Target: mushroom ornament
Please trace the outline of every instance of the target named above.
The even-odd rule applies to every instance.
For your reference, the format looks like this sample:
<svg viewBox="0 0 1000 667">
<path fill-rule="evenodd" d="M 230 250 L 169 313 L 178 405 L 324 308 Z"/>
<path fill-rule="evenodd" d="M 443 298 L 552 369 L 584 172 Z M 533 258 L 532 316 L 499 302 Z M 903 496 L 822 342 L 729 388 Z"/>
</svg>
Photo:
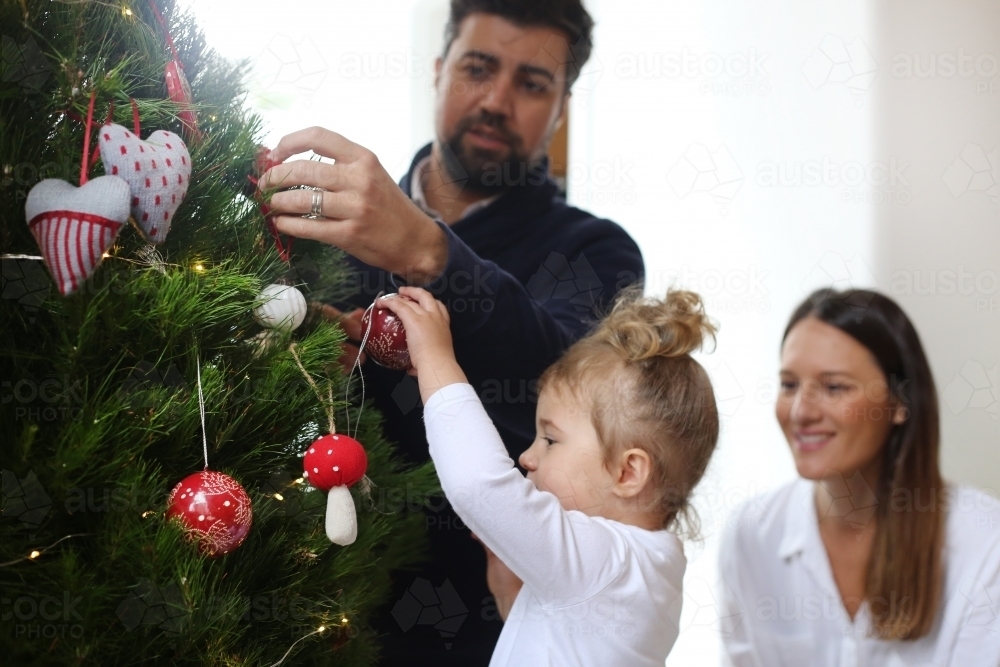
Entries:
<svg viewBox="0 0 1000 667">
<path fill-rule="evenodd" d="M 328 493 L 325 529 L 330 542 L 343 546 L 352 544 L 357 538 L 357 519 L 355 505 L 349 488 L 364 477 L 367 467 L 367 456 L 362 444 L 347 435 L 330 433 L 315 440 L 306 452 L 303 460 L 304 476 L 312 486 Z"/>
</svg>

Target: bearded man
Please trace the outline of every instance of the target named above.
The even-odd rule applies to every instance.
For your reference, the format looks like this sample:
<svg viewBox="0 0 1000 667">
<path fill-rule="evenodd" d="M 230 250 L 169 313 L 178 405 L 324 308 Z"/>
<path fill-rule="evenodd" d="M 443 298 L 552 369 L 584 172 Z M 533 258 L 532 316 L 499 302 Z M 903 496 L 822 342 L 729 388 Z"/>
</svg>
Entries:
<svg viewBox="0 0 1000 667">
<path fill-rule="evenodd" d="M 283 137 L 270 157 L 278 162 L 308 150 L 336 161 L 332 164 L 300 159 L 274 167 L 262 177 L 260 187 L 310 186 L 277 192 L 270 201 L 280 233 L 323 241 L 345 250 L 358 270 L 352 296 L 344 303 L 325 305 L 325 314 L 343 325 L 350 339 L 348 364 L 353 363 L 362 335 L 359 316 L 379 292 L 403 284 L 423 286 L 448 306 L 457 359 L 500 432 L 514 462 L 536 437 L 534 384 L 544 369 L 585 332 L 622 287 L 643 280 L 643 260 L 636 243 L 618 225 L 567 204 L 548 172 L 547 152 L 552 136 L 565 119 L 572 85 L 590 54 L 593 22 L 579 0 L 452 0 L 444 53 L 436 62 L 435 140 L 420 150 L 397 187 L 372 152 L 331 131 L 316 126 Z M 491 596 L 486 583 L 486 556 L 443 499 L 425 511 L 432 558 L 421 572 L 396 576 L 394 595 L 380 622 L 386 665 L 487 665 L 511 600 Z M 429 459 L 416 381 L 402 372 L 363 363 L 366 392 L 385 416 L 385 433 L 412 463 Z"/>
</svg>

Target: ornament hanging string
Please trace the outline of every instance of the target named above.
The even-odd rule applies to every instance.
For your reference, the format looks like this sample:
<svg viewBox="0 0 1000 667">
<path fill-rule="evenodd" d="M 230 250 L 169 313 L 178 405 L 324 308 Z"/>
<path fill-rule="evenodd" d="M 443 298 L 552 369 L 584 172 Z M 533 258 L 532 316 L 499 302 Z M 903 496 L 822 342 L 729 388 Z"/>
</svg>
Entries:
<svg viewBox="0 0 1000 667">
<path fill-rule="evenodd" d="M 348 407 L 345 408 L 345 416 L 347 423 L 347 431 L 350 436 L 356 439 L 357 431 L 360 425 L 361 415 L 363 411 L 365 396 L 365 385 L 363 372 L 360 360 L 363 353 L 371 331 L 373 319 L 371 312 L 380 297 L 381 298 L 384 292 L 380 291 L 372 303 L 368 307 L 365 312 L 368 316 L 368 326 L 363 336 L 359 347 L 359 351 L 351 370 L 346 384 L 345 395 L 345 399 Z M 350 386 L 355 370 L 358 371 L 362 387 L 359 411 L 353 434 L 350 431 L 350 418 L 349 414 L 350 396 Z"/>
<path fill-rule="evenodd" d="M 319 388 L 311 376 L 304 367 L 296 351 L 296 344 L 292 343 L 289 348 L 295 362 L 301 372 L 315 393 L 319 401 L 324 407 L 328 420 L 329 433 L 332 435 L 336 433 L 334 413 L 332 384 L 330 385 L 327 399 L 324 398 Z"/>
<path fill-rule="evenodd" d="M 85 120 L 73 111 L 68 111 L 66 115 L 85 124 L 85 133 L 79 183 L 81 187 L 89 181 L 89 173 L 100 156 L 100 152 L 95 150 L 91 155 L 91 149 L 93 129 L 93 116 L 96 97 L 96 90 L 92 90 L 89 101 L 87 116 Z M 105 126 L 113 121 L 114 102 L 110 101 L 107 117 L 104 122 Z"/>
<path fill-rule="evenodd" d="M 130 97 L 131 104 L 133 117 L 133 125 L 134 133 L 137 138 L 141 138 L 140 131 L 141 128 L 140 123 L 140 116 L 137 101 L 133 98 Z"/>
<path fill-rule="evenodd" d="M 336 435 L 332 382 L 328 388 L 328 396 L 325 400 L 322 393 L 310 374 L 305 369 L 296 351 L 296 344 L 292 343 L 289 347 L 290 352 L 299 369 L 313 390 L 321 404 L 324 406 L 328 419 L 329 434 Z M 364 475 L 359 484 L 361 495 L 371 503 L 371 490 L 375 485 L 366 474 Z M 347 434 L 356 437 L 348 431 Z"/>
<path fill-rule="evenodd" d="M 87 183 L 89 178 L 88 173 L 90 162 L 91 136 L 92 132 L 93 114 L 96 96 L 96 90 L 92 90 L 90 97 L 88 108 L 88 112 L 85 124 L 85 131 L 83 151 L 83 155 L 81 163 L 79 184 L 81 187 Z"/>
<path fill-rule="evenodd" d="M 88 172 L 93 169 L 94 166 L 100 157 L 100 150 L 95 150 L 89 159 Z M 107 125 L 113 121 L 114 103 L 113 99 L 109 104 L 108 112 L 105 120 L 103 124 Z"/>
<path fill-rule="evenodd" d="M 209 465 L 208 460 L 208 454 L 207 435 L 205 423 L 205 409 L 200 370 L 200 353 L 196 356 L 197 368 L 197 381 L 199 405 L 201 424 L 201 428 L 203 440 L 203 449 L 205 464 L 205 470 L 208 470 Z"/>
</svg>

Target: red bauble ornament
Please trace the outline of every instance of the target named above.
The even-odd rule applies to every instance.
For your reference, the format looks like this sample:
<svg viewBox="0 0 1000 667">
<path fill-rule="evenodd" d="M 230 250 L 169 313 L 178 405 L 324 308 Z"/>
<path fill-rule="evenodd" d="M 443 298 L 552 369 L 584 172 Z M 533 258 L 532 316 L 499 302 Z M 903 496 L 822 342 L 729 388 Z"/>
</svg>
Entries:
<svg viewBox="0 0 1000 667">
<path fill-rule="evenodd" d="M 187 530 L 190 538 L 196 540 L 202 553 L 212 557 L 223 555 L 237 548 L 247 538 L 252 522 L 252 508 L 250 498 L 240 484 L 231 477 L 222 473 L 206 470 L 189 475 L 174 487 L 168 499 L 167 519 L 177 518 Z"/>
<path fill-rule="evenodd" d="M 367 467 L 367 456 L 363 446 L 351 437 L 340 434 L 329 434 L 315 440 L 305 454 L 303 462 L 304 475 L 314 487 L 328 493 L 325 526 L 326 533 L 331 542 L 345 546 L 355 542 L 357 535 L 357 524 L 356 511 L 349 487 L 363 478 Z"/>
<path fill-rule="evenodd" d="M 412 367 L 406 341 L 405 330 L 401 321 L 392 311 L 386 308 L 380 308 L 377 299 L 375 304 L 365 312 L 361 320 L 362 332 L 368 332 L 368 337 L 364 349 L 378 364 L 391 369 L 407 371 Z M 413 299 L 397 294 L 387 294 L 380 299 L 398 298 Z M 372 326 L 369 332 L 369 320 Z"/>
</svg>

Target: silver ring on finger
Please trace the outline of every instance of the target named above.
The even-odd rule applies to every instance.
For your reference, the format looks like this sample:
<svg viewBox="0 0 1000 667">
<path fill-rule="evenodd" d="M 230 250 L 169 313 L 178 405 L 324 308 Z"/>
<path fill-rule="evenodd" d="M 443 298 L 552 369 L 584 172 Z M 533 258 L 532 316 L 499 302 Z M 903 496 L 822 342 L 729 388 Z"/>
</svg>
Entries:
<svg viewBox="0 0 1000 667">
<path fill-rule="evenodd" d="M 313 190 L 311 196 L 311 204 L 310 213 L 308 217 L 313 218 L 319 218 L 323 217 L 322 213 L 323 199 L 323 192 L 320 190 Z"/>
</svg>

